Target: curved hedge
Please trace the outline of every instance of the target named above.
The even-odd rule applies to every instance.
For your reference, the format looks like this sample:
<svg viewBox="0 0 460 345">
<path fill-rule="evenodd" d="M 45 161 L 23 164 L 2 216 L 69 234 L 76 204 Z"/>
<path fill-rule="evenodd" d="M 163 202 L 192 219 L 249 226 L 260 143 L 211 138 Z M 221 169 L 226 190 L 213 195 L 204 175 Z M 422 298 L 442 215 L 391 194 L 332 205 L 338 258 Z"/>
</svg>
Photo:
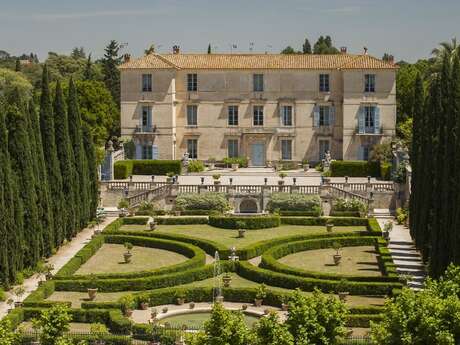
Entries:
<svg viewBox="0 0 460 345">
<path fill-rule="evenodd" d="M 288 289 L 294 289 L 299 288 L 304 291 L 312 291 L 317 288 L 324 292 L 337 292 L 341 282 L 334 280 L 319 279 L 307 277 L 301 277 L 272 271 L 254 266 L 246 261 L 240 261 L 238 267 L 238 274 L 243 277 L 259 283 L 264 283 L 272 286 L 276 286 Z M 390 295 L 393 289 L 402 287 L 402 284 L 394 282 L 366 282 L 346 281 L 346 289 L 353 295 Z"/>
<path fill-rule="evenodd" d="M 271 215 L 269 216 L 209 216 L 209 225 L 216 227 L 228 229 L 240 229 L 239 223 L 244 224 L 243 229 L 259 229 L 279 227 L 281 223 L 280 221 L 280 217 L 276 215 Z"/>
<path fill-rule="evenodd" d="M 201 224 L 208 224 L 208 217 L 206 216 L 199 216 L 195 217 L 156 217 L 155 220 L 158 224 L 163 225 L 180 225 Z"/>
<path fill-rule="evenodd" d="M 338 280 L 345 279 L 353 281 L 382 282 L 382 281 L 393 282 L 399 282 L 398 277 L 378 276 L 350 275 L 326 273 L 322 272 L 305 270 L 292 267 L 281 263 L 277 260 L 287 255 L 304 251 L 327 248 L 331 248 L 334 242 L 338 242 L 343 247 L 367 245 L 372 245 L 376 247 L 376 251 L 379 251 L 379 247 L 384 244 L 379 242 L 378 237 L 366 237 L 339 237 L 316 239 L 285 243 L 270 249 L 263 254 L 260 267 L 268 269 L 277 272 L 304 277 L 309 277 L 317 279 L 323 279 Z M 379 262 L 380 269 L 386 274 L 382 262 Z"/>
<path fill-rule="evenodd" d="M 75 272 L 101 247 L 103 243 L 108 243 L 121 244 L 129 242 L 136 246 L 155 248 L 173 251 L 183 255 L 191 259 L 184 262 L 177 264 L 152 270 L 135 272 L 120 273 L 94 274 L 93 276 L 99 279 L 136 278 L 159 275 L 196 268 L 205 265 L 206 259 L 205 252 L 199 248 L 189 244 L 173 241 L 149 237 L 141 237 L 129 235 L 100 235 L 92 240 L 73 258 L 64 266 L 61 269 L 55 277 L 58 280 L 73 280 L 88 279 L 90 275 L 74 275 Z"/>
</svg>

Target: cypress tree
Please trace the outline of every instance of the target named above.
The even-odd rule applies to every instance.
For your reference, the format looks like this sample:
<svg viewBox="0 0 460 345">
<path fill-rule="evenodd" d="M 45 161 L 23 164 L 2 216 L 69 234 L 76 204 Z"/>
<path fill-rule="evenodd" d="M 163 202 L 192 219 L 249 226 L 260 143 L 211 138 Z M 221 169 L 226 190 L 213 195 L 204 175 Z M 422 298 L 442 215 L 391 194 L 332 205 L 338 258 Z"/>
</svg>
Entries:
<svg viewBox="0 0 460 345">
<path fill-rule="evenodd" d="M 75 177 L 77 182 L 76 188 L 77 198 L 79 197 L 77 203 L 79 206 L 79 222 L 80 228 L 84 227 L 90 219 L 89 196 L 88 173 L 88 163 L 83 145 L 81 116 L 79 111 L 77 91 L 72 77 L 69 82 L 68 99 L 68 124 L 70 141 L 73 148 Z"/>
<path fill-rule="evenodd" d="M 63 193 L 65 202 L 64 203 L 66 209 L 65 216 L 64 232 L 67 239 L 69 239 L 75 235 L 79 226 L 79 205 L 76 196 L 76 186 L 77 182 L 74 171 L 75 166 L 73 150 L 70 141 L 67 115 L 62 88 L 59 79 L 56 84 L 54 103 L 54 113 L 55 137 L 57 152 L 57 156 L 59 161 L 62 178 Z"/>
<path fill-rule="evenodd" d="M 102 62 L 104 77 L 104 82 L 112 95 L 113 98 L 119 107 L 120 101 L 120 71 L 118 70 L 118 66 L 121 62 L 121 59 L 118 55 L 120 48 L 119 44 L 115 40 L 111 40 L 109 44 L 105 49 L 105 53 Z"/>
<path fill-rule="evenodd" d="M 50 195 L 52 202 L 53 215 L 54 225 L 53 224 L 55 246 L 59 246 L 62 242 L 64 238 L 63 228 L 65 230 L 64 221 L 66 218 L 65 212 L 62 179 L 57 153 L 52 104 L 51 104 L 47 66 L 45 65 L 43 70 L 41 96 L 40 103 L 40 126 L 42 142 L 47 172 L 50 188 Z"/>
<path fill-rule="evenodd" d="M 6 121 L 8 132 L 8 147 L 12 170 L 16 176 L 19 183 L 20 197 L 24 206 L 23 222 L 24 226 L 24 266 L 32 267 L 37 263 L 41 256 L 41 239 L 42 231 L 38 216 L 36 186 L 31 152 L 29 138 L 27 131 L 27 124 L 23 106 L 19 97 L 16 104 L 10 104 L 7 109 Z"/>
<path fill-rule="evenodd" d="M 452 99 L 451 106 L 452 116 L 454 117 L 455 121 L 454 143 L 453 143 L 455 154 L 453 178 L 454 182 L 451 187 L 454 198 L 454 204 L 451 206 L 453 210 L 457 210 L 460 205 L 460 184 L 457 182 L 460 181 L 460 154 L 459 156 L 460 148 L 460 59 L 458 55 L 455 55 L 453 65 L 451 83 L 451 95 Z M 454 212 L 450 240 L 453 245 L 453 262 L 460 265 L 460 231 L 458 230 L 460 226 L 460 212 Z"/>
<path fill-rule="evenodd" d="M 82 130 L 83 138 L 83 144 L 85 151 L 86 158 L 88 163 L 88 168 L 87 172 L 88 176 L 88 193 L 89 197 L 88 202 L 89 205 L 90 219 L 94 219 L 96 215 L 96 212 L 99 201 L 98 180 L 97 163 L 96 152 L 91 132 L 87 124 L 83 124 Z"/>
<path fill-rule="evenodd" d="M 38 206 L 39 218 L 41 221 L 43 232 L 42 240 L 43 250 L 43 255 L 47 256 L 51 255 L 54 245 L 53 215 L 51 199 L 50 198 L 50 188 L 46 168 L 40 131 L 39 119 L 34 102 L 31 100 L 29 104 L 29 114 L 28 125 L 30 126 L 29 131 L 32 153 L 36 170 L 35 174 L 37 183 L 36 187 L 38 199 Z"/>
</svg>

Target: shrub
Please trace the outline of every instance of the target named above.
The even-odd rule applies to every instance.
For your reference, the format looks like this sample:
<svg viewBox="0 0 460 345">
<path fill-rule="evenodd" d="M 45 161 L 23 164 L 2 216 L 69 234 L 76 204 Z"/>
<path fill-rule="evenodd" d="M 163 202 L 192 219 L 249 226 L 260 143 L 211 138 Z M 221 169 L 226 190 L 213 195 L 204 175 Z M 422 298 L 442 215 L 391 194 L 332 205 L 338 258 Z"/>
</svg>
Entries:
<svg viewBox="0 0 460 345">
<path fill-rule="evenodd" d="M 139 206 L 136 212 L 136 215 L 154 215 L 157 210 L 155 206 L 152 202 L 144 201 L 139 205 Z"/>
<path fill-rule="evenodd" d="M 0 302 L 4 302 L 6 300 L 6 296 L 5 292 L 1 287 L 0 290 Z"/>
<path fill-rule="evenodd" d="M 382 162 L 380 166 L 380 176 L 383 180 L 387 180 L 387 181 L 391 179 L 391 167 L 392 167 L 391 163 L 383 162 Z"/>
<path fill-rule="evenodd" d="M 230 164 L 239 164 L 239 167 L 247 167 L 248 165 L 248 161 L 247 157 L 233 157 L 231 158 L 229 157 L 223 159 L 223 163 L 227 165 L 228 167 L 232 165 Z"/>
<path fill-rule="evenodd" d="M 280 226 L 280 217 L 276 215 L 270 216 L 258 216 L 248 217 L 226 216 L 209 216 L 209 224 L 216 227 L 228 229 L 239 229 L 240 224 L 244 223 L 244 229 L 255 229 L 272 228 Z"/>
<path fill-rule="evenodd" d="M 114 178 L 117 179 L 125 179 L 132 175 L 133 171 L 133 161 L 131 160 L 125 160 L 121 161 L 117 161 L 114 165 Z"/>
<path fill-rule="evenodd" d="M 282 212 L 285 211 L 293 211 L 312 212 L 318 215 L 321 213 L 321 202 L 319 196 L 313 196 L 297 193 L 292 194 L 290 193 L 273 193 L 267 207 L 270 212 L 273 212 L 278 209 Z"/>
<path fill-rule="evenodd" d="M 337 199 L 336 199 L 333 205 L 333 210 L 335 211 L 356 212 L 362 212 L 366 211 L 367 208 L 365 204 L 361 201 L 357 199 L 349 199 L 339 198 Z"/>
<path fill-rule="evenodd" d="M 369 176 L 376 177 L 380 177 L 380 167 L 379 162 L 353 161 L 332 161 L 330 166 L 331 176 L 336 177 L 342 177 L 346 176 L 353 177 L 364 177 Z"/>
<path fill-rule="evenodd" d="M 406 209 L 402 208 L 397 208 L 396 211 L 396 215 L 397 223 L 400 224 L 404 224 L 408 218 L 408 213 Z"/>
<path fill-rule="evenodd" d="M 225 194 L 223 193 L 205 193 L 201 194 L 189 193 L 185 193 L 183 194 L 179 194 L 176 199 L 176 208 L 179 210 L 215 210 L 223 212 L 229 209 L 230 207 Z"/>
<path fill-rule="evenodd" d="M 190 162 L 189 160 L 188 171 L 191 172 L 201 172 L 205 170 L 205 167 L 202 161 L 196 160 L 191 160 Z"/>
<path fill-rule="evenodd" d="M 177 225 L 198 224 L 208 224 L 208 217 L 157 217 L 159 218 L 155 218 L 155 220 L 158 224 L 163 225 Z"/>
</svg>

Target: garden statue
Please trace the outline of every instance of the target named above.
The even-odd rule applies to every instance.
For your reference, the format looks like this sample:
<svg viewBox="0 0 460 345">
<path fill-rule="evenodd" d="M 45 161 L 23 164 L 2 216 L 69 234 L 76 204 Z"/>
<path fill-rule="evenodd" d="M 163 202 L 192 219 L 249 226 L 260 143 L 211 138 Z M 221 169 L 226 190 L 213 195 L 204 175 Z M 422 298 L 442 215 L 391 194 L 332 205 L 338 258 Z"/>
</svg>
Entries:
<svg viewBox="0 0 460 345">
<path fill-rule="evenodd" d="M 186 173 L 188 172 L 189 160 L 189 153 L 187 152 L 186 151 L 183 155 L 182 160 L 181 158 L 182 166 L 183 168 Z"/>
<path fill-rule="evenodd" d="M 332 160 L 330 151 L 328 149 L 325 153 L 324 160 L 323 159 L 324 165 L 323 167 L 325 172 L 328 171 L 329 171 L 330 165 Z"/>
</svg>

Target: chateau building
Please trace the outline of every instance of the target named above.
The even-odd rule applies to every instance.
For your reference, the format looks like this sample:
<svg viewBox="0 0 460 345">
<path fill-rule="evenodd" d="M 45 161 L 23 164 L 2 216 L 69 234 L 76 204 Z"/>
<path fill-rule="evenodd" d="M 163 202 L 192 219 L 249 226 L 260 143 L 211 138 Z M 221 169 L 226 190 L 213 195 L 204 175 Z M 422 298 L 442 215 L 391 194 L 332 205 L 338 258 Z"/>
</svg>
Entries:
<svg viewBox="0 0 460 345">
<path fill-rule="evenodd" d="M 323 157 L 325 152 L 329 150 L 333 159 L 366 160 L 373 146 L 394 135 L 396 119 L 396 91 L 395 76 L 397 68 L 392 61 L 386 62 L 365 54 L 359 55 L 348 54 L 344 48 L 341 54 L 331 55 L 294 54 L 290 55 L 266 54 L 182 54 L 177 47 L 173 54 L 150 54 L 137 59 L 126 58 L 121 67 L 121 136 L 132 138 L 136 146 L 136 159 L 180 159 L 185 152 L 189 153 L 190 158 L 203 160 L 242 156 L 248 157 L 250 166 L 265 166 L 275 161 L 300 161 L 319 162 Z"/>
</svg>

